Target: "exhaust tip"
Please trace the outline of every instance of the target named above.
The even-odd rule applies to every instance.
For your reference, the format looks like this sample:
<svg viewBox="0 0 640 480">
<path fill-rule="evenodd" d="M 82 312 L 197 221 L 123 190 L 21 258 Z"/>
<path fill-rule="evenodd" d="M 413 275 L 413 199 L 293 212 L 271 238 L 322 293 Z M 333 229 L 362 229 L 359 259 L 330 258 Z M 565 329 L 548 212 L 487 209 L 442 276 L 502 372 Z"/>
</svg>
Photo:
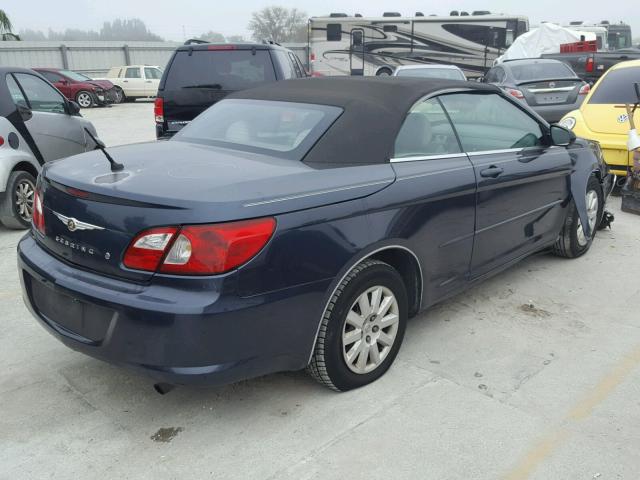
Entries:
<svg viewBox="0 0 640 480">
<path fill-rule="evenodd" d="M 622 176 L 621 176 L 617 178 L 615 184 L 617 187 L 621 188 L 625 185 L 627 178 Z"/>
<path fill-rule="evenodd" d="M 175 385 L 170 384 L 166 383 L 157 383 L 153 385 L 154 390 L 158 393 L 158 394 L 163 395 L 167 394 L 175 388 Z"/>
</svg>

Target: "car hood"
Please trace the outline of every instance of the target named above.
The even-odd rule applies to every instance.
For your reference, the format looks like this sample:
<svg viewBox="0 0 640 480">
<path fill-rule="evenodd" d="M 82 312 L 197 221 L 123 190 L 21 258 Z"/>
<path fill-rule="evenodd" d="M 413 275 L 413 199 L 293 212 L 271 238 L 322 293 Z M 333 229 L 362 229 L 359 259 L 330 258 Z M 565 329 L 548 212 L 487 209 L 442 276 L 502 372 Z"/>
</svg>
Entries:
<svg viewBox="0 0 640 480">
<path fill-rule="evenodd" d="M 46 179 L 84 191 L 131 202 L 172 208 L 180 218 L 170 219 L 169 222 L 215 222 L 278 214 L 361 198 L 372 194 L 384 188 L 395 180 L 393 169 L 388 164 L 322 169 L 313 168 L 303 162 L 173 140 L 131 145 L 108 149 L 112 157 L 125 166 L 124 172 L 111 173 L 108 162 L 101 151 L 89 152 L 46 165 L 44 173 Z"/>
<path fill-rule="evenodd" d="M 86 83 L 97 87 L 99 87 L 105 90 L 108 90 L 114 87 L 114 85 L 111 81 L 105 80 L 91 80 L 91 81 L 84 82 Z"/>
</svg>

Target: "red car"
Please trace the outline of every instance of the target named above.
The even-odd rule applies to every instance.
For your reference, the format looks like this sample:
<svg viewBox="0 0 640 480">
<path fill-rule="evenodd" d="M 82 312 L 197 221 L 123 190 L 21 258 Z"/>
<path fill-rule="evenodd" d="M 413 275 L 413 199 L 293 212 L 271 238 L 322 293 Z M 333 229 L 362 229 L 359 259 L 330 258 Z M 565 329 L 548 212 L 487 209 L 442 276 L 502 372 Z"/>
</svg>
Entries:
<svg viewBox="0 0 640 480">
<path fill-rule="evenodd" d="M 114 103 L 117 97 L 113 83 L 107 80 L 94 80 L 85 75 L 69 70 L 50 68 L 35 68 L 34 70 L 41 74 L 55 86 L 63 95 L 70 100 L 76 101 L 83 108 L 89 108 L 95 106 L 101 106 Z"/>
</svg>

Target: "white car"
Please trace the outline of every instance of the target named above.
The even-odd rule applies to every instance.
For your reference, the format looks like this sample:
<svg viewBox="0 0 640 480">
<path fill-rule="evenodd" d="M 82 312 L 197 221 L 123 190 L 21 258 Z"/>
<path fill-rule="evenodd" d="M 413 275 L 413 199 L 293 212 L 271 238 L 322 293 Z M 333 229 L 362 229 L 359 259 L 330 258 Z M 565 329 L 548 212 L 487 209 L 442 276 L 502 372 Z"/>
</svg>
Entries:
<svg viewBox="0 0 640 480">
<path fill-rule="evenodd" d="M 59 159 L 94 149 L 96 145 L 91 136 L 97 137 L 94 126 L 80 115 L 80 108 L 78 104 L 68 100 L 43 77 L 35 71 L 21 68 L 0 67 L 0 222 L 7 228 L 20 229 L 29 227 L 34 209 L 34 198 L 36 179 L 44 162 Z"/>
<path fill-rule="evenodd" d="M 156 97 L 161 77 L 163 73 L 159 66 L 139 65 L 130 65 L 111 68 L 105 77 L 95 80 L 109 80 L 115 85 L 116 95 L 116 103 L 127 101 L 134 101 L 138 98 L 147 98 Z"/>
<path fill-rule="evenodd" d="M 422 64 L 418 65 L 397 66 L 392 76 L 405 77 L 442 78 L 440 79 L 458 80 L 467 81 L 466 76 L 460 68 L 454 65 L 438 64 Z"/>
</svg>

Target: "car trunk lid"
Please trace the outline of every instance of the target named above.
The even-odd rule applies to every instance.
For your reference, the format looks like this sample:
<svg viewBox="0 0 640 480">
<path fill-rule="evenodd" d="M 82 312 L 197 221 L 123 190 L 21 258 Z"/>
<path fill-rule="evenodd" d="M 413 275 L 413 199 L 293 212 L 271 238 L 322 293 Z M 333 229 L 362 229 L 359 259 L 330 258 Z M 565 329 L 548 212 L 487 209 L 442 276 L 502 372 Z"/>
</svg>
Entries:
<svg viewBox="0 0 640 480">
<path fill-rule="evenodd" d="M 535 105 L 539 106 L 548 105 L 571 104 L 576 102 L 580 89 L 584 83 L 578 79 L 569 79 L 565 80 L 543 80 L 519 83 L 518 87 L 523 93 L 529 105 Z"/>
<path fill-rule="evenodd" d="M 389 164 L 331 169 L 315 169 L 302 162 L 172 140 L 110 149 L 111 156 L 125 165 L 125 171 L 110 173 L 108 162 L 98 150 L 46 165 L 41 179 L 46 232 L 44 237 L 37 235 L 41 244 L 57 256 L 73 264 L 109 275 L 144 281 L 152 274 L 126 269 L 121 263 L 128 246 L 137 233 L 151 227 L 224 222 L 269 216 L 362 198 L 384 188 L 396 179 Z"/>
</svg>

